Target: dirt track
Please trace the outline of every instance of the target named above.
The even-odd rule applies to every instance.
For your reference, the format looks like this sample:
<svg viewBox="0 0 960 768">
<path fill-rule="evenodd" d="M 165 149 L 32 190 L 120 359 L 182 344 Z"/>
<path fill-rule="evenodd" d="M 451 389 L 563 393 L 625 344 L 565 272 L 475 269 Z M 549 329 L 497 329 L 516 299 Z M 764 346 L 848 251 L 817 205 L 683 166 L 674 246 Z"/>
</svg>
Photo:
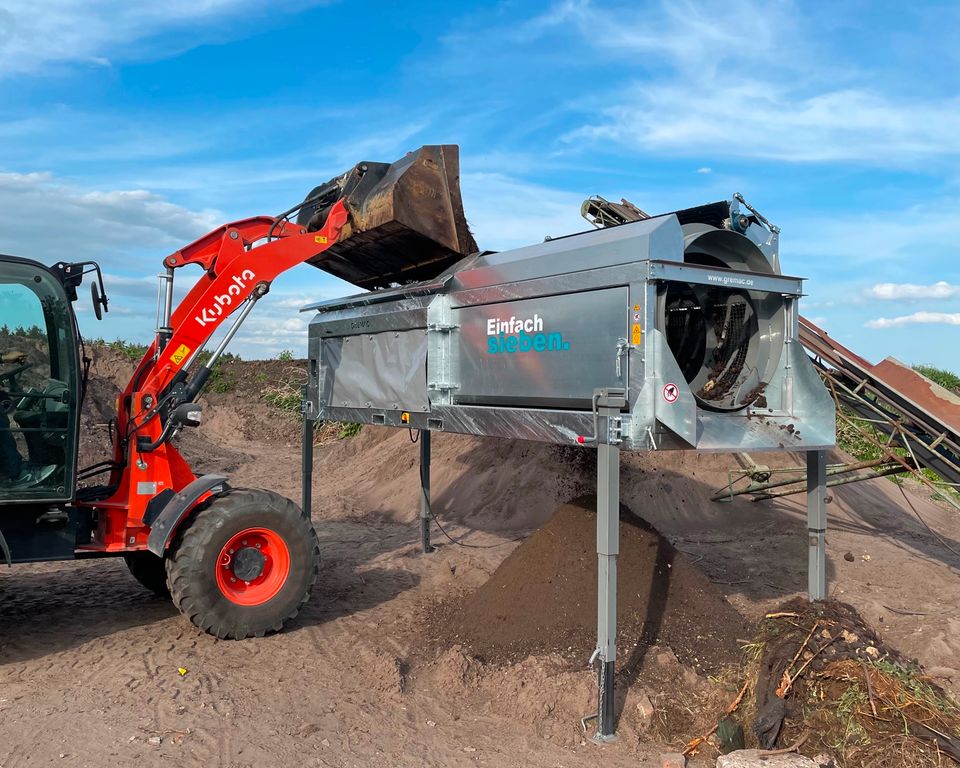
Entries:
<svg viewBox="0 0 960 768">
<path fill-rule="evenodd" d="M 543 766 L 640 765 L 667 747 L 647 744 L 628 697 L 618 743 L 601 749 L 582 741 L 576 720 L 594 706 L 591 675 L 550 656 L 501 667 L 480 664 L 462 649 L 435 650 L 424 619 L 441 600 L 477 589 L 525 535 L 545 521 L 557 504 L 592 487 L 588 463 L 546 446 L 441 435 L 434 443 L 436 508 L 454 538 L 490 549 L 463 549 L 436 537 L 440 549 L 428 558 L 416 554 L 417 451 L 404 432 L 366 428 L 357 438 L 318 448 L 314 507 L 324 562 L 319 590 L 293 626 L 279 635 L 256 641 L 219 641 L 199 633 L 166 602 L 142 590 L 119 561 L 23 566 L 0 572 L 0 766 L 84 765 L 323 766 Z M 960 687 L 957 577 L 960 559 L 948 552 L 912 518 L 897 487 L 886 480 L 839 489 L 830 507 L 829 572 L 835 595 L 855 605 L 892 643 L 921 661 L 950 690 Z M 805 587 L 806 541 L 802 501 L 718 505 L 707 500 L 733 462 L 728 456 L 678 455 L 624 457 L 623 501 L 669 536 L 749 619 Z M 268 488 L 298 498 L 300 469 L 294 431 L 274 430 L 271 442 L 255 443 L 237 436 L 237 404 L 277 423 L 264 404 L 223 397 L 209 408 L 205 437 L 187 445 L 205 469 L 227 468 L 237 485 Z M 929 502 L 911 495 L 910 501 L 932 526 L 954 538 L 951 515 Z"/>
</svg>

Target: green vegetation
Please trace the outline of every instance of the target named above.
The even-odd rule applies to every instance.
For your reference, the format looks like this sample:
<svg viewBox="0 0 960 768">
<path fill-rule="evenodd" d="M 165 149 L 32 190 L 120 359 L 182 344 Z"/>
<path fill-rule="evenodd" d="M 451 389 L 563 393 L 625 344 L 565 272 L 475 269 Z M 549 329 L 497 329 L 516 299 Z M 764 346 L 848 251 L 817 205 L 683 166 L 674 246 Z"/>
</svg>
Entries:
<svg viewBox="0 0 960 768">
<path fill-rule="evenodd" d="M 263 398 L 271 405 L 285 412 L 296 415 L 301 414 L 301 395 L 299 389 L 289 384 L 268 389 L 263 395 Z"/>
<path fill-rule="evenodd" d="M 905 667 L 885 659 L 880 659 L 870 662 L 878 669 L 885 674 L 897 680 L 901 684 L 905 698 L 922 704 L 952 717 L 960 716 L 960 705 L 942 691 L 933 687 L 918 667 Z M 897 705 L 906 705 L 906 701 L 897 701 Z"/>
<path fill-rule="evenodd" d="M 880 446 L 889 444 L 889 438 L 868 422 L 858 418 L 856 414 L 845 406 L 841 405 L 838 411 L 837 430 L 837 446 L 859 461 L 873 461 L 883 458 L 885 453 Z M 915 365 L 914 370 L 947 389 L 960 394 L 960 377 L 949 371 L 929 365 Z M 921 468 L 920 473 L 933 483 L 942 483 L 942 478 L 927 468 Z M 890 452 L 897 456 L 909 458 L 910 452 L 903 447 L 890 446 Z M 892 482 L 898 483 L 902 482 L 902 476 L 894 475 L 889 478 Z M 954 495 L 954 491 L 941 487 L 939 493 Z"/>
<path fill-rule="evenodd" d="M 844 451 L 860 461 L 870 461 L 879 459 L 885 454 L 874 441 L 885 445 L 888 438 L 870 424 L 859 420 L 856 414 L 845 405 L 841 405 L 838 412 L 838 416 L 844 416 L 837 419 L 837 445 Z"/>
<path fill-rule="evenodd" d="M 262 394 L 263 399 L 272 406 L 287 414 L 299 418 L 301 414 L 301 387 L 296 380 L 290 380 L 279 385 L 275 385 L 268 388 Z M 315 441 L 319 443 L 325 443 L 335 439 L 341 440 L 356 436 L 361 430 L 362 424 L 335 422 L 318 422 L 315 431 Z"/>
<path fill-rule="evenodd" d="M 859 461 L 874 461 L 883 458 L 886 454 L 879 446 L 888 444 L 889 438 L 869 423 L 859 418 L 855 413 L 842 404 L 838 410 L 837 429 L 837 446 Z M 921 466 L 920 473 L 932 483 L 942 483 L 942 478 L 931 470 Z M 905 459 L 911 459 L 910 452 L 905 448 L 894 445 L 889 448 L 890 453 Z M 903 475 L 892 475 L 887 478 L 897 484 L 902 483 Z M 942 487 L 939 492 L 942 494 L 954 492 Z"/>
<path fill-rule="evenodd" d="M 953 372 L 930 365 L 914 365 L 914 370 L 943 387 L 956 393 L 960 394 L 960 377 Z"/>
<path fill-rule="evenodd" d="M 35 339 L 47 339 L 47 335 L 45 331 L 36 325 L 28 327 L 18 326 L 11 330 L 5 323 L 0 329 L 0 335 L 7 336 L 14 336 L 22 338 Z"/>
<path fill-rule="evenodd" d="M 358 423 L 345 423 L 337 422 L 341 425 L 338 434 L 338 439 L 345 439 L 354 437 L 360 433 L 363 425 Z"/>
<path fill-rule="evenodd" d="M 870 743 L 870 737 L 859 721 L 859 715 L 864 709 L 868 701 L 867 694 L 858 683 L 852 683 L 842 694 L 836 702 L 836 719 L 842 727 L 842 734 L 837 733 L 842 737 L 830 746 L 839 751 L 851 745 L 865 745 Z"/>
<path fill-rule="evenodd" d="M 235 390 L 237 384 L 235 375 L 229 369 L 229 364 L 240 361 L 240 357 L 232 353 L 226 352 L 220 358 L 214 366 L 206 386 L 209 391 L 222 394 Z M 204 365 L 209 361 L 211 353 L 204 351 L 198 357 L 197 364 Z M 225 363 L 228 367 L 224 367 Z"/>
<path fill-rule="evenodd" d="M 214 366 L 206 387 L 210 391 L 218 393 L 225 393 L 234 390 L 236 386 L 235 376 L 228 369 L 230 364 L 242 360 L 238 355 L 228 352 L 223 354 Z M 117 339 L 113 341 L 107 341 L 102 338 L 97 338 L 88 342 L 93 346 L 100 346 L 108 348 L 117 352 L 134 363 L 138 363 L 147 351 L 148 345 Z M 205 351 L 200 353 L 197 364 L 203 365 L 210 359 L 211 353 Z M 228 366 L 225 370 L 224 365 Z"/>
<path fill-rule="evenodd" d="M 285 362 L 289 362 L 294 360 L 294 353 L 290 350 L 283 350 L 278 354 L 276 359 Z"/>
<path fill-rule="evenodd" d="M 134 362 L 139 362 L 148 349 L 148 345 L 129 342 L 119 339 L 109 342 L 100 337 L 89 342 L 92 346 L 101 346 L 106 347 L 118 352 L 128 359 Z"/>
</svg>

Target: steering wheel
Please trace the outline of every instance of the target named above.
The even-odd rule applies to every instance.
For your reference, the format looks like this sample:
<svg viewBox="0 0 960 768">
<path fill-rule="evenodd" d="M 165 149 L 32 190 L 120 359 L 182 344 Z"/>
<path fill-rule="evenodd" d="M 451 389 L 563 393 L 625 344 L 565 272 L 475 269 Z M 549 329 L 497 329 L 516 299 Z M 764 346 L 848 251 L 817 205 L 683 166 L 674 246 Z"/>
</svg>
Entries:
<svg viewBox="0 0 960 768">
<path fill-rule="evenodd" d="M 17 378 L 20 374 L 33 367 L 33 363 L 24 363 L 8 371 L 0 372 L 0 384 L 7 382 L 7 389 L 17 389 Z"/>
</svg>

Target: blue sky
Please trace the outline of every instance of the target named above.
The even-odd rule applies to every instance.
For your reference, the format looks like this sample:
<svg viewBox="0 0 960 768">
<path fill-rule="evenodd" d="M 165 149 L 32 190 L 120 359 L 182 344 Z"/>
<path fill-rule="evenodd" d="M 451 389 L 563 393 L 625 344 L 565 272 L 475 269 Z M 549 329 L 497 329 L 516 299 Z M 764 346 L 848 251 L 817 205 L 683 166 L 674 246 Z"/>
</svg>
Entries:
<svg viewBox="0 0 960 768">
<path fill-rule="evenodd" d="M 781 228 L 784 271 L 808 277 L 804 313 L 870 360 L 890 356 L 960 369 L 960 4 L 857 2 L 599 2 L 263 2 L 259 0 L 172 0 L 154 4 L 99 0 L 5 1 L 0 7 L 0 251 L 43 260 L 97 258 L 104 266 L 113 303 L 107 320 L 98 325 L 88 310 L 80 320 L 89 337 L 147 339 L 153 327 L 155 276 L 164 255 L 223 221 L 286 209 L 313 187 L 363 160 L 392 160 L 424 143 L 460 143 L 465 208 L 481 248 L 504 249 L 583 229 L 578 206 L 585 196 L 626 197 L 650 212 L 669 210 L 742 194 Z M 301 304 L 353 289 L 306 266 L 279 278 L 235 345 L 245 358 L 306 349 Z"/>
</svg>

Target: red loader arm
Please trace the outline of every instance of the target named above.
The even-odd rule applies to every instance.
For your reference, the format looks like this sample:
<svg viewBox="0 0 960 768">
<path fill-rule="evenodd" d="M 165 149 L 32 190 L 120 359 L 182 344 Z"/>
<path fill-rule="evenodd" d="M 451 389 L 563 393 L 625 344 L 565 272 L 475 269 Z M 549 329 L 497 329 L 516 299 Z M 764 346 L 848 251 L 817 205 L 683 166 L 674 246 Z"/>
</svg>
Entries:
<svg viewBox="0 0 960 768">
<path fill-rule="evenodd" d="M 213 357 L 217 358 L 242 320 L 279 274 L 322 253 L 337 242 L 349 215 L 340 200 L 331 209 L 323 227 L 316 231 L 271 217 L 255 217 L 222 226 L 166 258 L 168 324 L 158 330 L 158 337 L 149 347 L 119 399 L 110 485 L 113 490 L 107 499 L 80 504 L 99 510 L 93 544 L 80 548 L 96 551 L 123 551 L 145 548 L 148 529 L 143 520 L 149 501 L 165 491 L 179 492 L 196 478 L 189 466 L 168 439 L 173 423 L 169 416 L 176 405 L 193 401 L 210 374 L 212 363 L 199 367 L 197 355 L 216 330 L 242 306 L 242 313 Z M 171 309 L 173 272 L 188 264 L 198 264 L 206 270 L 176 309 Z"/>
</svg>

